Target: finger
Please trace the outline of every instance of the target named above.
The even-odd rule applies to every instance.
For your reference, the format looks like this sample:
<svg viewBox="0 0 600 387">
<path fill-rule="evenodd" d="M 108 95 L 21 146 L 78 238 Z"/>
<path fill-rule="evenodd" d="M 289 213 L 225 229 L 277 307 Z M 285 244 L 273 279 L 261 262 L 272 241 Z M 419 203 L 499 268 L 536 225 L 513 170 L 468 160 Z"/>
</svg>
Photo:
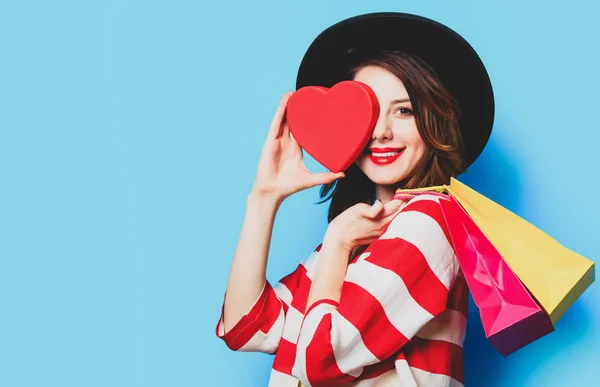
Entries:
<svg viewBox="0 0 600 387">
<path fill-rule="evenodd" d="M 307 186 L 306 188 L 310 188 L 319 185 L 329 184 L 346 176 L 343 172 L 338 173 L 328 172 L 323 172 L 321 173 L 309 173 L 308 177 L 304 180 Z"/>
<path fill-rule="evenodd" d="M 405 201 L 399 200 L 390 200 L 389 202 L 384 205 L 384 210 L 382 214 L 383 218 L 388 216 L 393 215 L 399 211 L 405 204 Z"/>
<path fill-rule="evenodd" d="M 282 124 L 281 137 L 291 139 L 291 134 L 287 120 L 286 121 L 284 117 L 284 120 Z M 297 145 L 297 142 L 296 143 Z"/>
<path fill-rule="evenodd" d="M 380 216 L 377 220 L 382 223 L 380 223 L 382 227 L 384 227 L 392 221 L 401 211 L 405 204 L 404 203 L 399 205 L 396 204 L 393 208 L 391 205 L 386 209 L 383 210 L 384 214 L 380 215 Z"/>
<path fill-rule="evenodd" d="M 285 112 L 289 99 L 294 92 L 290 91 L 283 96 L 273 118 L 269 131 L 269 138 L 276 139 L 281 135 L 283 118 L 285 114 Z"/>
<path fill-rule="evenodd" d="M 383 203 L 379 200 L 377 199 L 373 205 L 369 208 L 367 210 L 365 216 L 366 218 L 373 219 L 377 218 L 382 212 L 384 209 Z"/>
<path fill-rule="evenodd" d="M 289 135 L 290 145 L 296 149 L 300 152 L 300 157 L 303 161 L 304 157 L 303 148 L 299 145 L 292 133 L 290 130 Z M 305 162 L 302 162 L 302 166 L 303 168 L 307 173 L 311 173 L 306 167 L 304 163 Z M 285 136 L 285 133 L 282 133 L 282 136 Z M 289 125 L 287 128 L 289 132 Z M 286 125 L 287 127 L 287 122 Z"/>
<path fill-rule="evenodd" d="M 383 224 L 387 224 L 399 211 L 403 205 L 402 201 L 397 200 L 393 200 L 383 205 L 378 214 L 372 219 L 378 221 Z"/>
<path fill-rule="evenodd" d="M 289 126 L 286 121 L 286 123 L 283 125 L 287 128 L 284 128 L 284 130 L 287 129 L 287 133 L 289 134 L 289 137 L 292 143 L 297 146 L 300 147 L 300 146 L 291 132 L 290 130 L 289 132 Z"/>
</svg>

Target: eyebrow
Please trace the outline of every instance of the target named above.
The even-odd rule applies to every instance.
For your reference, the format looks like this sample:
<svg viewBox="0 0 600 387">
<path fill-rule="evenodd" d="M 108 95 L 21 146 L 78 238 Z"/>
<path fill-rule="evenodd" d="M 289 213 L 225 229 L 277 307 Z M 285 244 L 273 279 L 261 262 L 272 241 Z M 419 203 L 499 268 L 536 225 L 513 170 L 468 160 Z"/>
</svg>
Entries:
<svg viewBox="0 0 600 387">
<path fill-rule="evenodd" d="M 398 99 L 391 101 L 391 104 L 394 104 L 406 102 L 410 102 L 410 98 L 406 98 L 402 99 Z"/>
</svg>

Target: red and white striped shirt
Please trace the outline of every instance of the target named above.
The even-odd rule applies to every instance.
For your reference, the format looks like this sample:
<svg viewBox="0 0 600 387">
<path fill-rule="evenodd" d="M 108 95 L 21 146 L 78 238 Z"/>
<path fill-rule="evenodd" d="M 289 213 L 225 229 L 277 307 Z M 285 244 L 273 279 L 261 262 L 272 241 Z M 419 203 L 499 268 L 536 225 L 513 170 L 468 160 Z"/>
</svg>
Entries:
<svg viewBox="0 0 600 387">
<path fill-rule="evenodd" d="M 300 380 L 305 387 L 330 386 L 381 387 L 387 386 L 420 387 L 462 386 L 464 382 L 463 357 L 463 344 L 466 328 L 468 301 L 468 289 L 459 267 L 439 203 L 440 197 L 424 194 L 412 199 L 387 226 L 382 235 L 348 265 L 339 303 L 326 299 L 317 301 L 304 313 L 319 254 L 319 248 L 305 261 L 273 287 L 267 282 L 259 298 L 247 314 L 228 333 L 224 332 L 222 315 L 216 329 L 217 336 L 223 339 L 230 349 L 242 351 L 258 351 L 275 354 L 269 387 L 297 387 Z"/>
</svg>

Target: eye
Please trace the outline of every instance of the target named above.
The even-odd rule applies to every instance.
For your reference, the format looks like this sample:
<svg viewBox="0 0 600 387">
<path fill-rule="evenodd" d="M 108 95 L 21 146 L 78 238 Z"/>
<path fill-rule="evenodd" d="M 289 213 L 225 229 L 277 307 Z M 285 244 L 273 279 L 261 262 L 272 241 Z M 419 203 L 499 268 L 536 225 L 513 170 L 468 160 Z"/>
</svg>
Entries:
<svg viewBox="0 0 600 387">
<path fill-rule="evenodd" d="M 409 116 L 413 115 L 413 111 L 410 109 L 406 107 L 400 107 L 396 109 L 395 108 L 394 114 L 399 114 L 403 116 Z"/>
</svg>

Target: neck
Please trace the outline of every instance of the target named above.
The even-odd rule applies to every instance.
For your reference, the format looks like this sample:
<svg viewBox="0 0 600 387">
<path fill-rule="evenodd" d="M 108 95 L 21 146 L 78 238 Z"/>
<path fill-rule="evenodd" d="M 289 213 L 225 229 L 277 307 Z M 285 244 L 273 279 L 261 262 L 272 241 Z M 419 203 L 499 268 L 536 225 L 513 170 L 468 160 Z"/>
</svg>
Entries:
<svg viewBox="0 0 600 387">
<path fill-rule="evenodd" d="M 378 199 L 384 204 L 390 201 L 392 198 L 396 190 L 394 186 L 388 185 L 376 185 L 375 190 L 377 200 Z"/>
</svg>

